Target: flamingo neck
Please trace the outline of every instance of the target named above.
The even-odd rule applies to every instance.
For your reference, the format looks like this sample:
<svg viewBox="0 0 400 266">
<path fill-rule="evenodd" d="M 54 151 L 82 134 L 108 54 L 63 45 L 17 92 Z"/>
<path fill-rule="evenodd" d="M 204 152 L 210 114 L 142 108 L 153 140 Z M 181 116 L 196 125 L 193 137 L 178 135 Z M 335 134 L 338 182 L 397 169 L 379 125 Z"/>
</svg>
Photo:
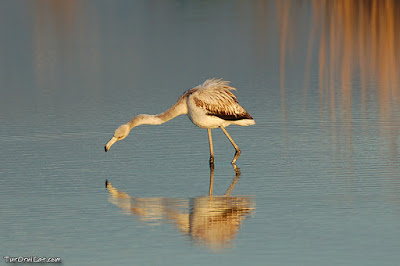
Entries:
<svg viewBox="0 0 400 266">
<path fill-rule="evenodd" d="M 185 99 L 181 97 L 173 106 L 164 112 L 160 114 L 155 115 L 143 114 L 138 115 L 131 120 L 131 121 L 127 123 L 130 129 L 130 130 L 137 126 L 145 124 L 152 125 L 159 125 L 164 123 L 178 116 L 183 114 L 187 114 L 187 110 L 186 99 Z"/>
</svg>

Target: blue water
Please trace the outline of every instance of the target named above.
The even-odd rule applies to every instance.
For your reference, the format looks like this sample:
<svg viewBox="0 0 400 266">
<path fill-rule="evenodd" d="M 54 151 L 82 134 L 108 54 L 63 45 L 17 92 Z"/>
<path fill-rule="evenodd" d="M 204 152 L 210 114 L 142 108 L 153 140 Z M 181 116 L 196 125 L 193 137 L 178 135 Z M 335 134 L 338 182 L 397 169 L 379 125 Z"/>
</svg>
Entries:
<svg viewBox="0 0 400 266">
<path fill-rule="evenodd" d="M 396 265 L 400 259 L 400 159 L 399 150 L 400 106 L 398 24 L 379 7 L 379 27 L 393 21 L 393 30 L 379 31 L 382 42 L 371 42 L 362 29 L 363 22 L 341 19 L 340 10 L 327 0 L 321 7 L 310 2 L 284 1 L 224 1 L 220 2 L 198 1 L 3 1 L 0 8 L 0 89 L 0 138 L 2 149 L 0 156 L 0 256 L 60 257 L 65 265 L 336 265 Z M 213 130 L 215 169 L 210 173 L 207 131 L 194 126 L 186 116 L 180 116 L 160 126 L 142 126 L 135 128 L 127 138 L 117 143 L 105 154 L 104 147 L 116 128 L 140 113 L 157 114 L 169 108 L 183 92 L 213 77 L 230 80 L 240 103 L 255 119 L 256 125 L 249 127 L 232 126 L 227 129 L 242 151 L 235 170 L 230 163 L 235 151 L 220 129 Z M 210 174 L 213 175 L 213 197 L 209 197 Z M 366 6 L 360 6 L 359 14 L 371 14 Z M 333 20 L 338 28 L 329 28 Z M 355 55 L 362 47 L 366 52 Z M 349 10 L 343 3 L 344 15 Z"/>
</svg>

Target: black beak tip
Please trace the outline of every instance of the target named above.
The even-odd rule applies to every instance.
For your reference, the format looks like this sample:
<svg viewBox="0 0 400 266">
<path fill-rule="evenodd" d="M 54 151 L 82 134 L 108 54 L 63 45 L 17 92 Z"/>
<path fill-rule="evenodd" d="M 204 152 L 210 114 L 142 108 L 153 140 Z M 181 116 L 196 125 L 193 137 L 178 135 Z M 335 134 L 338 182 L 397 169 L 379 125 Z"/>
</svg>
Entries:
<svg viewBox="0 0 400 266">
<path fill-rule="evenodd" d="M 107 152 L 108 151 L 106 145 L 104 148 L 105 152 Z"/>
</svg>

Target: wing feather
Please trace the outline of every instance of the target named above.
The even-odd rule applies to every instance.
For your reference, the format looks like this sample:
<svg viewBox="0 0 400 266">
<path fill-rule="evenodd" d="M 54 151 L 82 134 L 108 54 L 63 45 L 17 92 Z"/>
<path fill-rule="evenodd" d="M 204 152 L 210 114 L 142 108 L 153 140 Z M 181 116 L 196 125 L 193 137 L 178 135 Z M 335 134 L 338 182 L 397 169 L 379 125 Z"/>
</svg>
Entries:
<svg viewBox="0 0 400 266">
<path fill-rule="evenodd" d="M 236 89 L 230 86 L 228 81 L 225 81 L 221 79 L 208 79 L 202 84 L 198 86 L 196 91 L 193 92 L 192 96 L 194 101 L 197 106 L 205 110 L 208 115 L 215 116 L 219 117 L 225 120 L 234 120 L 249 119 L 253 119 L 247 111 L 241 106 L 239 104 L 235 95 L 231 91 Z"/>
</svg>

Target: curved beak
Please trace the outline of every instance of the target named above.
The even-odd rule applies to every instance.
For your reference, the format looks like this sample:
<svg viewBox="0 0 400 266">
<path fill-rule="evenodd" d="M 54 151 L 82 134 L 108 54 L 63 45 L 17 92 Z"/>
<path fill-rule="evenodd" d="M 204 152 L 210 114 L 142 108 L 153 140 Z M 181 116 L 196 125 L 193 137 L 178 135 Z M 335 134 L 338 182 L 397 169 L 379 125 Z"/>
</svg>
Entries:
<svg viewBox="0 0 400 266">
<path fill-rule="evenodd" d="M 117 139 L 116 137 L 112 137 L 109 142 L 105 145 L 105 152 L 107 152 L 110 148 L 117 140 Z"/>
</svg>

